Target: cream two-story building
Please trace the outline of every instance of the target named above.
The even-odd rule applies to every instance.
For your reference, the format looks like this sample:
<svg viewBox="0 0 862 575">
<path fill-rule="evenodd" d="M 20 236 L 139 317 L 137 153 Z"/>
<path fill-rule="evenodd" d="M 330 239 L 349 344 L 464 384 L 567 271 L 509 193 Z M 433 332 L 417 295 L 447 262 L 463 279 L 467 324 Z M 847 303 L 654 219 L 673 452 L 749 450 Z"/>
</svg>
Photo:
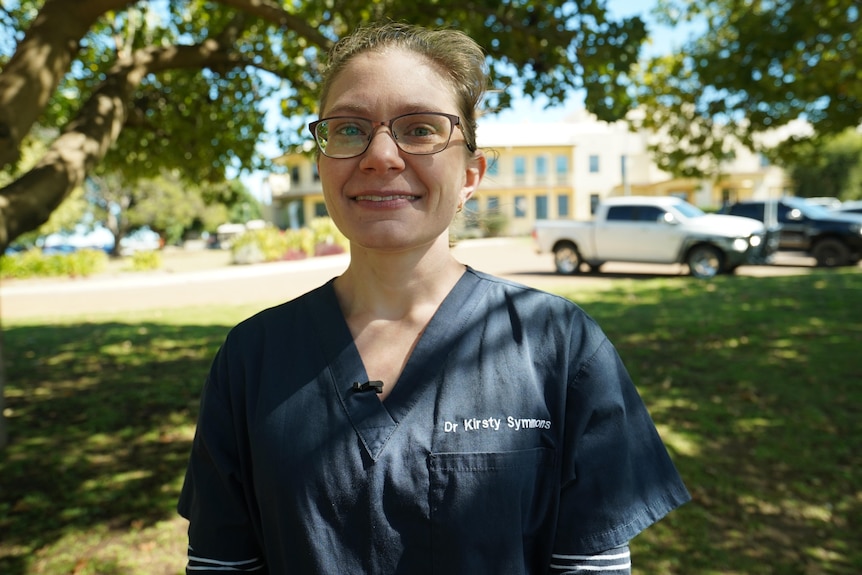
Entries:
<svg viewBox="0 0 862 575">
<path fill-rule="evenodd" d="M 585 110 L 558 122 L 497 122 L 491 117 L 479 123 L 478 144 L 488 155 L 488 170 L 478 192 L 466 205 L 460 225 L 465 233 L 516 235 L 529 234 L 536 219 L 589 219 L 597 203 L 604 197 L 627 194 L 680 196 L 704 209 L 716 209 L 726 202 L 753 197 L 775 197 L 788 193 L 791 184 L 783 171 L 744 148 L 735 151 L 735 159 L 722 167 L 723 176 L 716 181 L 677 179 L 659 170 L 651 160 L 647 147 L 649 134 L 631 132 L 626 122 L 607 123 L 599 121 Z M 283 228 L 298 227 L 315 217 L 327 215 L 313 154 L 313 145 L 310 141 L 304 152 L 282 156 L 276 161 L 286 167 L 288 173 L 269 177 L 274 223 Z"/>
</svg>

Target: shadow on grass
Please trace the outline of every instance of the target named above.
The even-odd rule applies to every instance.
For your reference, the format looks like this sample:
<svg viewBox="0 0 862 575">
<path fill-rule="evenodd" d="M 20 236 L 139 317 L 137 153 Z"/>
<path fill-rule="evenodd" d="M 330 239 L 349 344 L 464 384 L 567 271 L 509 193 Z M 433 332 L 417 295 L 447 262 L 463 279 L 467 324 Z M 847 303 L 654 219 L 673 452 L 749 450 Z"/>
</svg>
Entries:
<svg viewBox="0 0 862 575">
<path fill-rule="evenodd" d="M 719 278 L 716 282 L 666 281 L 645 285 L 640 281 L 617 283 L 615 289 L 590 296 L 581 304 L 603 326 L 620 351 L 692 493 L 693 501 L 635 540 L 633 560 L 640 573 L 706 573 L 857 574 L 862 572 L 862 555 L 856 542 L 862 540 L 862 410 L 862 276 L 857 272 L 842 273 L 825 271 L 810 275 L 779 278 Z"/>
<path fill-rule="evenodd" d="M 4 330 L 7 381 L 6 402 L 11 445 L 0 456 L 0 533 L 0 574 L 25 574 L 33 553 L 65 536 L 86 532 L 97 526 L 111 530 L 142 529 L 174 515 L 174 508 L 192 438 L 200 389 L 212 357 L 228 329 L 217 326 L 183 326 L 154 324 L 93 323 L 89 324 L 14 327 Z"/>
<path fill-rule="evenodd" d="M 776 278 L 722 277 L 705 283 L 687 277 L 620 280 L 609 290 L 566 293 L 599 321 L 619 349 L 695 499 L 634 540 L 634 571 L 651 575 L 741 573 L 845 575 L 862 573 L 862 492 L 860 443 L 862 439 L 861 274 L 820 271 L 808 275 Z M 177 325 L 176 316 L 171 323 L 100 323 L 18 326 L 4 331 L 11 446 L 0 457 L 0 574 L 34 574 L 31 556 L 72 534 L 104 530 L 133 531 L 172 517 L 191 441 L 201 385 L 213 355 L 228 329 L 224 326 Z M 125 574 L 124 567 L 105 568 L 100 573 Z M 72 566 L 39 572 L 63 574 L 73 570 Z"/>
</svg>

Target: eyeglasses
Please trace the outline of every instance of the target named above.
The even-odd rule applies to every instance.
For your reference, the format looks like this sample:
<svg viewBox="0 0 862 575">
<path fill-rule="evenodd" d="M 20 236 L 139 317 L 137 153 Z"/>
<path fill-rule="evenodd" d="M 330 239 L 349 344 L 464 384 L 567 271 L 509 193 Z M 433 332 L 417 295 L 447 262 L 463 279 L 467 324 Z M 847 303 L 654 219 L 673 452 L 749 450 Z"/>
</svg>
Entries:
<svg viewBox="0 0 862 575">
<path fill-rule="evenodd" d="M 411 155 L 428 155 L 440 152 L 448 147 L 455 125 L 463 131 L 460 118 L 456 115 L 434 112 L 404 114 L 386 121 L 377 122 L 359 117 L 339 116 L 321 119 L 311 123 L 308 126 L 321 153 L 330 158 L 345 159 L 362 155 L 368 148 L 378 126 L 388 126 L 390 134 L 399 149 Z M 475 147 L 465 142 L 470 151 L 475 151 Z"/>
</svg>

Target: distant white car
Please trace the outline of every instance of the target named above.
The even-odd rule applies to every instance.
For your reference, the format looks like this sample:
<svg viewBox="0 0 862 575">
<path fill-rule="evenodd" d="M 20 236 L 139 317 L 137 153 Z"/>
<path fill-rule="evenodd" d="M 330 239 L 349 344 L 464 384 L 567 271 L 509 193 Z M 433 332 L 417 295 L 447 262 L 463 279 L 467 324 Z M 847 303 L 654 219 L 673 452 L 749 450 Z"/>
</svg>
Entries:
<svg viewBox="0 0 862 575">
<path fill-rule="evenodd" d="M 538 253 L 553 253 L 556 272 L 568 274 L 580 272 L 583 263 L 596 272 L 605 262 L 686 263 L 692 276 L 709 279 L 719 273 L 730 273 L 742 264 L 766 262 L 772 254 L 773 242 L 769 241 L 766 227 L 761 223 L 747 218 L 706 213 L 682 199 L 675 197 L 624 196 L 607 199 L 599 204 L 592 221 L 557 220 L 538 220 L 533 233 Z"/>
</svg>

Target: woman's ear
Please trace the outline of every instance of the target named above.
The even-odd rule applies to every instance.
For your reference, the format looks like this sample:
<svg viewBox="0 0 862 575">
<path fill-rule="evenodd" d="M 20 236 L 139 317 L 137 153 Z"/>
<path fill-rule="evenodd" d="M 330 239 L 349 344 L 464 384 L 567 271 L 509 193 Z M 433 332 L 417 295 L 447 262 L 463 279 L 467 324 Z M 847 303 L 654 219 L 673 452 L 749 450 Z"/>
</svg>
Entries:
<svg viewBox="0 0 862 575">
<path fill-rule="evenodd" d="M 483 151 L 477 150 L 467 162 L 464 184 L 461 193 L 461 203 L 466 202 L 474 193 L 478 188 L 483 178 L 487 168 L 487 161 Z"/>
</svg>

